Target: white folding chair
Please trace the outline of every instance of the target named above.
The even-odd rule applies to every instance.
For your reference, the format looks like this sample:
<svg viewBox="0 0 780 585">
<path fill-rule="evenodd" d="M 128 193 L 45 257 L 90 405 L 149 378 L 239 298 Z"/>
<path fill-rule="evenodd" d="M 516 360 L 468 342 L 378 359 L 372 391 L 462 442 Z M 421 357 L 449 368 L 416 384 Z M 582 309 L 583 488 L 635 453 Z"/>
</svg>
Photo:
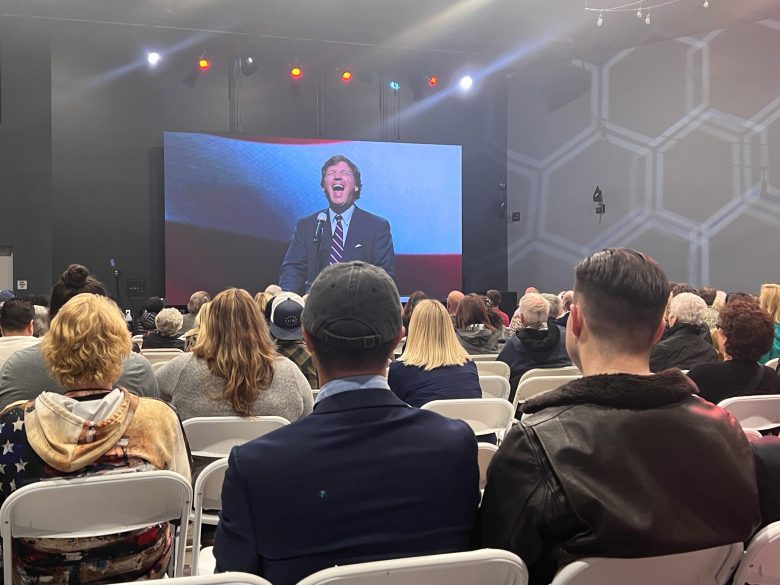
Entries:
<svg viewBox="0 0 780 585">
<path fill-rule="evenodd" d="M 133 335 L 132 338 L 132 342 L 136 343 L 138 345 L 139 349 L 143 347 L 143 335 Z"/>
<path fill-rule="evenodd" d="M 685 553 L 663 556 L 627 559 L 609 558 L 584 558 L 566 565 L 558 571 L 550 585 L 692 585 L 696 584 L 725 585 L 729 580 L 742 555 L 743 547 L 741 543 Z"/>
<path fill-rule="evenodd" d="M 533 378 L 538 377 L 563 376 L 581 376 L 582 373 L 576 366 L 573 365 L 567 366 L 555 368 L 534 368 L 521 375 L 520 382 Z"/>
<path fill-rule="evenodd" d="M 386 560 L 341 566 L 325 569 L 301 580 L 297 585 L 469 585 L 473 584 L 486 585 L 526 585 L 528 581 L 528 574 L 525 564 L 519 557 L 507 551 L 491 549 Z"/>
<path fill-rule="evenodd" d="M 197 456 L 217 458 L 229 455 L 231 449 L 291 423 L 282 417 L 274 416 L 245 417 L 231 416 L 223 417 L 196 417 L 188 419 L 183 422 L 184 431 L 193 455 Z"/>
<path fill-rule="evenodd" d="M 780 426 L 780 394 L 770 395 L 744 396 L 729 398 L 721 401 L 718 405 L 731 413 L 739 422 L 742 427 L 755 429 L 759 431 L 768 430 Z"/>
<path fill-rule="evenodd" d="M 775 585 L 780 584 L 780 521 L 769 524 L 762 529 L 752 538 L 732 580 L 732 585 Z"/>
<path fill-rule="evenodd" d="M 475 362 L 488 361 L 497 361 L 498 353 L 492 354 L 475 354 L 469 355 L 470 359 Z"/>
<path fill-rule="evenodd" d="M 513 419 L 514 411 L 511 404 L 506 400 L 498 398 L 481 398 L 476 399 L 460 399 L 436 400 L 423 405 L 420 410 L 429 410 L 450 418 L 462 420 L 470 426 L 476 435 L 482 435 L 494 433 L 500 436 L 508 429 L 510 424 Z"/>
<path fill-rule="evenodd" d="M 167 579 L 164 585 L 272 585 L 270 582 L 263 578 L 255 575 L 241 572 L 227 572 L 223 573 L 201 576 L 192 576 Z M 137 582 L 126 582 L 133 583 L 137 584 Z"/>
<path fill-rule="evenodd" d="M 221 510 L 221 494 L 225 473 L 228 467 L 228 458 L 223 458 L 213 462 L 201 471 L 195 483 L 194 492 L 194 505 L 191 574 L 196 575 L 213 573 L 215 568 L 215 560 L 210 546 L 201 551 L 200 545 L 203 524 L 218 525 L 219 515 L 215 513 L 204 513 L 204 510 L 217 511 Z"/>
<path fill-rule="evenodd" d="M 496 445 L 480 442 L 478 445 L 478 462 L 480 477 L 479 484 L 480 490 L 484 490 L 487 480 L 486 473 L 487 475 L 487 470 L 494 455 L 498 448 Z"/>
<path fill-rule="evenodd" d="M 519 382 L 512 404 L 516 410 L 519 403 L 541 393 L 556 389 L 571 381 L 578 379 L 582 375 L 564 375 L 560 376 L 543 376 L 533 377 Z"/>
<path fill-rule="evenodd" d="M 174 348 L 146 349 L 141 348 L 141 355 L 144 357 L 153 365 L 160 362 L 167 362 L 183 354 L 182 350 Z"/>
<path fill-rule="evenodd" d="M 508 379 L 502 376 L 490 375 L 479 375 L 479 381 L 483 398 L 499 398 L 507 400 L 509 396 L 511 388 Z"/>
<path fill-rule="evenodd" d="M 509 365 L 504 362 L 498 361 L 475 361 L 479 376 L 501 376 L 509 380 L 511 373 Z"/>
<path fill-rule="evenodd" d="M 4 583 L 13 583 L 12 551 L 14 538 L 78 538 L 102 536 L 135 530 L 163 522 L 171 522 L 180 529 L 176 543 L 174 561 L 174 577 L 183 575 L 188 518 L 192 503 L 192 488 L 188 480 L 181 475 L 171 471 L 148 471 L 89 476 L 73 479 L 57 479 L 38 482 L 23 487 L 10 494 L 0 509 Z"/>
<path fill-rule="evenodd" d="M 774 358 L 772 359 L 767 361 L 764 365 L 772 369 L 776 369 L 779 361 L 780 361 L 780 358 Z"/>
</svg>

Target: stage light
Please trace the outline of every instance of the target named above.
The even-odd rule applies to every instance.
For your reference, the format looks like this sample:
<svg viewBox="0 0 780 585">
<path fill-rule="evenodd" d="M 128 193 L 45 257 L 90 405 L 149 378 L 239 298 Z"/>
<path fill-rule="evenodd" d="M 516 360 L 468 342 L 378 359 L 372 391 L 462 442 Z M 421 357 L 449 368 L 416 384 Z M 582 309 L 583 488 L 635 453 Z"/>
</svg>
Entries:
<svg viewBox="0 0 780 585">
<path fill-rule="evenodd" d="M 400 89 L 400 83 L 396 81 L 390 81 L 389 84 L 390 89 L 394 91 L 399 91 Z"/>
<path fill-rule="evenodd" d="M 147 60 L 148 64 L 152 67 L 154 67 L 158 64 L 161 59 L 161 55 L 157 52 L 149 52 L 147 55 Z"/>
<path fill-rule="evenodd" d="M 471 76 L 467 75 L 460 79 L 459 85 L 460 89 L 464 91 L 468 91 L 472 88 L 473 84 L 473 80 Z"/>
<path fill-rule="evenodd" d="M 352 80 L 353 76 L 352 72 L 348 70 L 342 71 L 341 78 L 344 83 L 348 83 Z"/>
<path fill-rule="evenodd" d="M 440 80 L 438 76 L 434 75 L 427 75 L 426 77 L 428 85 L 431 87 L 436 87 L 439 83 Z"/>
<path fill-rule="evenodd" d="M 290 77 L 294 80 L 296 80 L 300 79 L 303 75 L 303 71 L 301 67 L 297 66 L 294 66 L 290 68 L 289 73 Z"/>
<path fill-rule="evenodd" d="M 211 59 L 205 56 L 201 56 L 198 61 L 198 66 L 199 70 L 203 72 L 207 71 L 211 68 L 212 64 Z"/>
</svg>

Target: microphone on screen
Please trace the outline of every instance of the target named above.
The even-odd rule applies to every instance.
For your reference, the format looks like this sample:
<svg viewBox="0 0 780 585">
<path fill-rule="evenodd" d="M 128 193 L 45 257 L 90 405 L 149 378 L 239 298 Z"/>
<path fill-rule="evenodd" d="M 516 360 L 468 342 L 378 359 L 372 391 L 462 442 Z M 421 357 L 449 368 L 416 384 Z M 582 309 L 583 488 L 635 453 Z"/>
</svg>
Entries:
<svg viewBox="0 0 780 585">
<path fill-rule="evenodd" d="M 319 244 L 320 242 L 325 223 L 327 220 L 327 216 L 325 212 L 320 212 L 317 217 L 317 223 L 314 236 L 314 243 Z"/>
</svg>

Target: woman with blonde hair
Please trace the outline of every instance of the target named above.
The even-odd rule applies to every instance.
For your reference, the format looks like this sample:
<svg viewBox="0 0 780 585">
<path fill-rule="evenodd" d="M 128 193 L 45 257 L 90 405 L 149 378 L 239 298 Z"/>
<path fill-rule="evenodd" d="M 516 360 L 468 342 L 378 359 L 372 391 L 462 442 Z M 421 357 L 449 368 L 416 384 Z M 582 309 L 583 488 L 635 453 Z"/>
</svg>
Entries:
<svg viewBox="0 0 780 585">
<path fill-rule="evenodd" d="M 208 313 L 210 302 L 209 300 L 201 306 L 195 317 L 195 322 L 193 328 L 188 331 L 184 334 L 184 351 L 190 352 L 197 342 L 198 336 L 204 328 L 205 317 Z"/>
<path fill-rule="evenodd" d="M 45 479 L 129 471 L 172 470 L 190 479 L 189 457 L 181 426 L 175 412 L 163 401 L 142 397 L 115 385 L 121 374 L 123 361 L 131 353 L 131 338 L 123 315 L 111 299 L 84 292 L 73 297 L 59 310 L 41 344 L 43 358 L 49 373 L 66 389 L 66 393 L 43 392 L 34 400 L 12 404 L 0 414 L 0 436 L 4 444 L 11 445 L 4 457 L 0 503 L 15 489 Z M 165 523 L 113 535 L 84 538 L 43 539 L 17 539 L 13 545 L 15 583 L 59 585 L 132 581 L 163 577 L 171 556 L 173 536 L 169 524 Z"/>
<path fill-rule="evenodd" d="M 292 361 L 277 354 L 270 339 L 268 327 L 257 304 L 245 290 L 232 288 L 219 293 L 211 302 L 205 315 L 201 317 L 201 328 L 197 342 L 191 352 L 175 358 L 156 372 L 162 398 L 174 406 L 183 420 L 201 416 L 243 416 L 276 415 L 294 421 L 311 412 L 313 399 L 311 388 L 302 373 Z"/>
<path fill-rule="evenodd" d="M 404 352 L 397 361 L 391 364 L 388 374 L 388 381 L 392 391 L 409 405 L 419 407 L 432 400 L 462 398 L 480 398 L 482 395 L 476 366 L 460 343 L 453 327 L 452 320 L 443 304 L 435 300 L 421 300 L 412 314 Z"/>
<path fill-rule="evenodd" d="M 770 351 L 759 359 L 759 364 L 764 364 L 769 360 L 780 357 L 780 284 L 763 284 L 760 290 L 759 301 L 759 305 L 768 312 L 774 323 L 774 340 Z"/>
</svg>

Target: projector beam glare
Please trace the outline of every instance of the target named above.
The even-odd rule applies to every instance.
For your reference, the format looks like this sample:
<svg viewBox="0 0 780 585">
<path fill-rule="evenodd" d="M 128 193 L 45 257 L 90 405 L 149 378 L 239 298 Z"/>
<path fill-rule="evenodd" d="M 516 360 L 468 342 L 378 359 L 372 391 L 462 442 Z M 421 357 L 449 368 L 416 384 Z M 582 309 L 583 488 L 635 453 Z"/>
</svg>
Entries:
<svg viewBox="0 0 780 585">
<path fill-rule="evenodd" d="M 158 64 L 161 59 L 161 55 L 157 52 L 149 52 L 147 55 L 147 60 L 148 64 L 152 67 L 154 67 Z"/>
<path fill-rule="evenodd" d="M 461 90 L 465 92 L 471 90 L 473 86 L 473 80 L 471 76 L 467 75 L 460 79 L 459 86 Z"/>
</svg>

